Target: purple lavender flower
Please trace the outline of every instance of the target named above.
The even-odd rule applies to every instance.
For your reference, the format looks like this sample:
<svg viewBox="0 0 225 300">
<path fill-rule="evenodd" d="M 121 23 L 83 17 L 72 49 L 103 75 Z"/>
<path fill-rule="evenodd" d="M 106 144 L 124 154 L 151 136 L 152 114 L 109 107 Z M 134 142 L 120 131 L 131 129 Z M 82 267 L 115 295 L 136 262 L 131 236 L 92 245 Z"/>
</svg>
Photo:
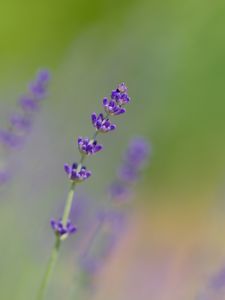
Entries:
<svg viewBox="0 0 225 300">
<path fill-rule="evenodd" d="M 66 225 L 63 224 L 61 219 L 57 221 L 57 220 L 52 219 L 50 222 L 52 228 L 55 232 L 61 239 L 65 239 L 68 235 L 74 234 L 77 230 L 77 228 L 72 224 L 70 220 L 67 221 Z"/>
<path fill-rule="evenodd" d="M 47 84 L 50 79 L 50 75 L 48 71 L 49 70 L 40 70 L 37 75 L 36 80 L 33 81 L 29 86 L 29 90 L 35 99 L 40 100 L 46 97 L 46 88 Z"/>
<path fill-rule="evenodd" d="M 78 145 L 79 151 L 83 154 L 87 155 L 91 155 L 96 153 L 102 150 L 103 146 L 99 144 L 98 144 L 96 140 L 90 140 L 89 138 L 85 138 L 79 137 L 78 140 Z"/>
<path fill-rule="evenodd" d="M 96 112 L 95 114 L 94 112 L 91 116 L 92 123 L 94 127 L 95 127 L 97 131 L 104 133 L 111 131 L 116 129 L 116 125 L 112 124 L 108 118 L 105 119 L 102 113 L 101 113 L 97 116 Z"/>
<path fill-rule="evenodd" d="M 70 166 L 67 164 L 64 165 L 64 169 L 68 176 L 68 177 L 70 180 L 78 183 L 83 181 L 87 179 L 91 176 L 91 172 L 87 170 L 85 166 L 81 166 L 81 168 L 77 163 L 73 163 L 72 166 Z"/>
</svg>

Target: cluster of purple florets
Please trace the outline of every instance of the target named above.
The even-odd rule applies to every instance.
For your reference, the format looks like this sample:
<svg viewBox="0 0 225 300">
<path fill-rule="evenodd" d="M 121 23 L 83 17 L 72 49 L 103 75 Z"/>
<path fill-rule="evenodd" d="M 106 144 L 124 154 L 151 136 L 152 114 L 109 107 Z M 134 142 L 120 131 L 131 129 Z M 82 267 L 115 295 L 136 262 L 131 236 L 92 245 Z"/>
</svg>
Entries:
<svg viewBox="0 0 225 300">
<path fill-rule="evenodd" d="M 65 164 L 64 169 L 69 179 L 73 184 L 82 182 L 88 179 L 91 175 L 91 171 L 87 170 L 83 163 L 86 156 L 89 156 L 101 151 L 104 147 L 98 143 L 96 138 L 99 133 L 106 133 L 112 131 L 116 129 L 116 125 L 112 124 L 109 118 L 114 115 L 119 115 L 125 113 L 124 105 L 130 102 L 130 98 L 128 95 L 128 90 L 125 84 L 121 82 L 116 89 L 112 91 L 110 101 L 106 98 L 103 99 L 103 106 L 106 113 L 98 113 L 100 114 L 93 113 L 91 116 L 91 120 L 92 124 L 96 131 L 94 135 L 91 139 L 87 137 L 79 137 L 77 141 L 78 147 L 81 154 L 81 158 L 80 163 L 74 163 L 71 165 Z M 60 236 L 62 235 L 61 231 L 56 229 L 61 227 L 61 221 L 56 221 L 51 221 L 51 225 L 54 222 L 54 231 Z M 75 233 L 73 232 L 68 232 L 68 234 Z M 58 223 L 59 227 L 56 226 Z"/>
<path fill-rule="evenodd" d="M 47 96 L 47 89 L 50 78 L 50 74 L 48 70 L 42 70 L 38 72 L 35 80 L 29 84 L 27 93 L 19 98 L 18 104 L 19 108 L 18 112 L 11 115 L 7 129 L 0 129 L 0 147 L 2 147 L 8 158 L 8 154 L 19 147 L 22 146 L 32 126 L 33 121 L 34 113 L 38 111 L 40 106 L 41 101 Z M 4 168 L 0 167 L 0 184 L 6 182 L 10 177 L 9 171 L 7 167 L 8 161 L 6 163 L 4 160 Z"/>
<path fill-rule="evenodd" d="M 124 105 L 130 102 L 130 98 L 127 94 L 128 90 L 124 83 L 120 83 L 116 89 L 112 91 L 111 100 L 107 100 L 111 107 L 115 107 L 113 111 L 109 110 L 104 103 L 106 98 L 104 98 L 103 103 L 106 112 L 106 116 L 102 113 L 98 114 L 94 113 L 91 116 L 92 125 L 96 130 L 94 138 L 90 139 L 87 137 L 79 137 L 77 142 L 79 150 L 82 156 L 83 157 L 95 154 L 95 153 L 99 152 L 103 149 L 102 145 L 98 144 L 96 137 L 99 133 L 106 133 L 112 131 L 116 129 L 116 125 L 112 124 L 109 118 L 112 115 L 118 115 L 122 113 L 115 113 L 119 110 L 125 112 Z M 67 164 L 64 165 L 65 172 L 67 173 L 68 177 L 71 181 L 78 182 L 84 181 L 91 176 L 91 172 L 87 170 L 84 166 L 80 164 L 74 163 L 71 167 Z"/>
<path fill-rule="evenodd" d="M 64 225 L 61 219 L 57 221 L 52 219 L 50 223 L 52 228 L 55 232 L 61 239 L 65 238 L 69 235 L 75 233 L 77 230 L 77 228 L 72 224 L 70 220 L 67 221 L 66 225 Z"/>
</svg>

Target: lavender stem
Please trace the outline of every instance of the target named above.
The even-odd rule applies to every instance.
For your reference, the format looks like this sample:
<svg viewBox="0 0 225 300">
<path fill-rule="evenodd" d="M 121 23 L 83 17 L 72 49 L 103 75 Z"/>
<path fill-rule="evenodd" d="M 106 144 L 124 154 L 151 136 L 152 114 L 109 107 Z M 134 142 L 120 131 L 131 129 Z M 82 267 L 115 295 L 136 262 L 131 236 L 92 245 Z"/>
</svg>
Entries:
<svg viewBox="0 0 225 300">
<path fill-rule="evenodd" d="M 71 209 L 74 196 L 75 190 L 75 186 L 76 186 L 75 182 L 72 182 L 68 195 L 63 215 L 62 220 L 63 225 L 66 225 L 67 223 L 67 221 L 69 217 Z"/>
<path fill-rule="evenodd" d="M 57 260 L 60 247 L 61 243 L 59 236 L 56 236 L 55 244 L 50 257 L 49 260 L 44 276 L 38 293 L 37 300 L 41 300 L 44 299 L 45 292 L 52 274 Z"/>
</svg>

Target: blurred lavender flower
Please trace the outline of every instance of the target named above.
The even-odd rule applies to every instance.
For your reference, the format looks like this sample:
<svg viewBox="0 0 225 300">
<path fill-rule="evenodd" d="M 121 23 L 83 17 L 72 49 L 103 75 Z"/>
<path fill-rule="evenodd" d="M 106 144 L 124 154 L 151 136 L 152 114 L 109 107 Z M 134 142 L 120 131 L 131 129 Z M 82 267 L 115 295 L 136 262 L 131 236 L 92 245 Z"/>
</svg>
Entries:
<svg viewBox="0 0 225 300">
<path fill-rule="evenodd" d="M 88 244 L 88 249 L 81 254 L 80 261 L 80 265 L 83 271 L 87 273 L 88 276 L 93 276 L 97 274 L 102 268 L 107 260 L 113 252 L 118 244 L 119 241 L 122 236 L 122 233 L 125 229 L 126 220 L 126 216 L 123 212 L 116 210 L 100 210 L 97 216 L 98 222 L 98 226 L 93 239 L 91 240 L 91 244 Z"/>
<path fill-rule="evenodd" d="M 220 288 L 225 288 L 225 267 L 223 267 L 218 273 L 213 276 L 210 282 L 210 287 L 215 290 L 222 289 Z"/>
<path fill-rule="evenodd" d="M 64 226 L 61 219 L 57 221 L 53 219 L 52 219 L 50 223 L 52 228 L 55 232 L 61 239 L 65 239 L 68 235 L 74 234 L 77 230 L 77 228 L 72 224 L 70 220 L 67 220 L 66 226 L 65 224 Z"/>
<path fill-rule="evenodd" d="M 122 165 L 119 170 L 119 174 L 117 180 L 112 183 L 109 188 L 109 194 L 111 202 L 109 207 L 103 210 L 99 210 L 97 217 L 97 226 L 89 240 L 86 249 L 81 252 L 80 261 L 80 266 L 86 277 L 88 277 L 91 284 L 95 276 L 103 266 L 111 254 L 115 249 L 116 246 L 123 235 L 123 232 L 126 227 L 127 219 L 125 211 L 121 210 L 121 206 L 112 207 L 111 205 L 120 200 L 128 199 L 131 195 L 130 186 L 134 181 L 137 181 L 140 172 L 149 157 L 150 147 L 148 142 L 143 138 L 139 137 L 131 140 L 124 154 Z M 92 286 L 88 288 L 92 288 Z"/>
<path fill-rule="evenodd" d="M 3 183 L 4 185 L 10 178 L 10 173 L 6 170 L 2 169 L 1 171 L 0 169 L 0 187 Z"/>
<path fill-rule="evenodd" d="M 32 126 L 33 120 L 33 113 L 37 111 L 39 106 L 39 101 L 44 98 L 47 94 L 47 89 L 48 83 L 50 79 L 50 75 L 48 70 L 40 70 L 37 74 L 36 80 L 30 84 L 28 89 L 28 93 L 20 98 L 18 102 L 20 112 L 15 113 L 10 117 L 9 121 L 8 128 L 4 129 L 0 129 L 0 146 L 4 149 L 5 157 L 3 157 L 3 160 L 9 160 L 9 154 L 23 145 L 28 134 Z M 0 183 L 5 183 L 7 180 L 0 180 Z M 9 170 L 5 173 L 9 174 Z M 1 172 L 6 172 L 2 170 Z M 9 179 L 8 174 L 7 177 Z"/>
<path fill-rule="evenodd" d="M 132 139 L 129 143 L 128 147 L 125 151 L 123 157 L 122 163 L 118 170 L 117 179 L 109 186 L 108 190 L 110 198 L 115 201 L 126 200 L 130 197 L 131 193 L 130 192 L 130 185 L 136 182 L 140 176 L 140 172 L 146 163 L 149 157 L 150 153 L 150 146 L 147 140 L 142 137 L 137 137 Z"/>
<path fill-rule="evenodd" d="M 46 97 L 47 91 L 46 86 L 47 88 L 47 83 L 48 83 L 50 79 L 50 75 L 48 71 L 49 70 L 41 70 L 37 75 L 36 79 L 29 85 L 29 90 L 34 98 L 38 101 L 39 100 L 41 100 Z"/>
</svg>

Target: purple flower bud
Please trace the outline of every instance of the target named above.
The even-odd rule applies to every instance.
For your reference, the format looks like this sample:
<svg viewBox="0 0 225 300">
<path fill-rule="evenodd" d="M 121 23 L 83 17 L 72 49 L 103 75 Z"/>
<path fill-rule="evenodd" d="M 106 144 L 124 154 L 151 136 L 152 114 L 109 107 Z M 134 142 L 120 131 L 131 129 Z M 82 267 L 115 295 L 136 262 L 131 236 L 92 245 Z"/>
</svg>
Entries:
<svg viewBox="0 0 225 300">
<path fill-rule="evenodd" d="M 96 140 L 90 140 L 89 138 L 85 138 L 79 137 L 78 140 L 78 145 L 79 151 L 83 154 L 87 155 L 91 155 L 102 150 L 103 146 L 98 144 Z"/>
<path fill-rule="evenodd" d="M 64 169 L 68 176 L 68 177 L 70 180 L 78 183 L 83 181 L 87 179 L 91 176 L 91 172 L 87 170 L 85 166 L 81 166 L 76 163 L 73 163 L 72 166 L 70 166 L 67 164 L 64 165 Z"/>
<path fill-rule="evenodd" d="M 57 220 L 52 219 L 50 222 L 52 228 L 55 232 L 55 234 L 59 236 L 61 239 L 65 239 L 68 235 L 74 234 L 77 230 L 77 228 L 72 224 L 70 220 L 67 221 L 66 225 L 63 225 L 62 221 L 61 219 L 57 221 Z"/>
<path fill-rule="evenodd" d="M 116 125 L 112 124 L 109 119 L 105 119 L 102 113 L 101 113 L 97 116 L 96 112 L 95 114 L 94 112 L 91 116 L 92 123 L 95 128 L 100 132 L 105 133 L 116 129 Z"/>
<path fill-rule="evenodd" d="M 112 100 L 109 101 L 107 98 L 104 98 L 103 101 L 103 106 L 105 110 L 105 112 L 109 115 L 120 115 L 126 112 L 126 109 L 121 107 L 121 106 L 116 103 L 116 101 Z"/>
</svg>

